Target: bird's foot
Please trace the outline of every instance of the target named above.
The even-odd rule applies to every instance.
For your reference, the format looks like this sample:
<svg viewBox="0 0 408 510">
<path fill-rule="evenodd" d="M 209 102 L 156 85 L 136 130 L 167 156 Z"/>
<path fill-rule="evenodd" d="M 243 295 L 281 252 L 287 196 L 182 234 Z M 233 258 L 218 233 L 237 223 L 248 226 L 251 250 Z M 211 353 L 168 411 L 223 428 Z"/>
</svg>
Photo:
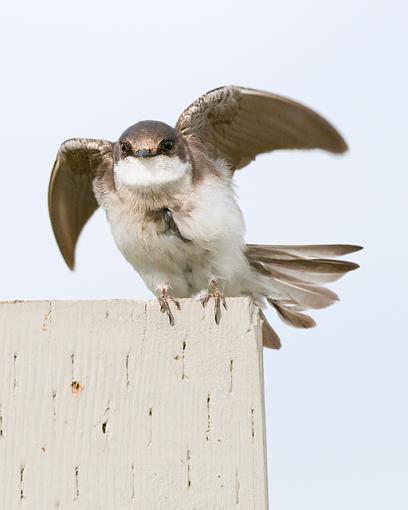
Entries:
<svg viewBox="0 0 408 510">
<path fill-rule="evenodd" d="M 214 310 L 214 315 L 216 324 L 219 324 L 221 319 L 221 303 L 227 311 L 227 307 L 226 300 L 224 294 L 221 289 L 219 283 L 217 279 L 211 279 L 209 283 L 209 287 L 208 291 L 200 299 L 200 300 L 204 308 L 212 297 L 215 301 Z"/>
<path fill-rule="evenodd" d="M 171 310 L 170 303 L 171 301 L 175 305 L 178 310 L 182 310 L 180 304 L 178 300 L 169 294 L 168 287 L 160 288 L 160 293 L 158 299 L 160 306 L 160 311 L 167 314 L 171 326 L 175 326 L 175 321 L 174 316 Z"/>
</svg>

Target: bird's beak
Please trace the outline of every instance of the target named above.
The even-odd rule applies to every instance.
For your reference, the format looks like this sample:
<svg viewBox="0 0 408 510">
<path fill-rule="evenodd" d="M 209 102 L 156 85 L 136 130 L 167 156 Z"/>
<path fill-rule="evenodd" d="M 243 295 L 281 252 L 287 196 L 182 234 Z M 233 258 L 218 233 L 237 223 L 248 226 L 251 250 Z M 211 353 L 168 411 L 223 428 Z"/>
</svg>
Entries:
<svg viewBox="0 0 408 510">
<path fill-rule="evenodd" d="M 142 158 L 149 157 L 153 157 L 157 155 L 157 152 L 153 150 L 149 149 L 139 149 L 141 150 L 137 150 L 134 154 L 134 157 Z"/>
</svg>

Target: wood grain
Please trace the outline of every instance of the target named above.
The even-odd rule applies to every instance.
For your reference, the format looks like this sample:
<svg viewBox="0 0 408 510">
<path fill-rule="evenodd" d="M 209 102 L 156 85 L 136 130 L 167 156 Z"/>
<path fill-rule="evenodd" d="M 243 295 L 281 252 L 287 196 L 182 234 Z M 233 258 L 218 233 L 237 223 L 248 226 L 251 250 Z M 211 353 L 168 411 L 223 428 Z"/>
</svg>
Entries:
<svg viewBox="0 0 408 510">
<path fill-rule="evenodd" d="M 155 302 L 119 301 L 67 302 L 21 302 L 0 304 L 0 509 L 48 509 L 119 510 L 124 509 L 185 510 L 267 509 L 267 491 L 261 331 L 257 308 L 246 298 L 228 299 L 228 307 L 219 326 L 214 323 L 211 306 L 205 310 L 194 300 L 181 300 L 182 312 L 176 312 L 176 326 L 171 328 Z"/>
</svg>

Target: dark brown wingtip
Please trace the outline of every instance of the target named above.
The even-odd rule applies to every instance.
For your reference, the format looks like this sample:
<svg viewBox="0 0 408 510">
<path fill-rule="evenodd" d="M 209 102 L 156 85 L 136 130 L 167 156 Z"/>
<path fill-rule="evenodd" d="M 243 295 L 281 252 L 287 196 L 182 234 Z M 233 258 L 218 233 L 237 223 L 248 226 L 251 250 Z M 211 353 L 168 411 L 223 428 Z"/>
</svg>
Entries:
<svg viewBox="0 0 408 510">
<path fill-rule="evenodd" d="M 342 136 L 341 138 L 341 135 L 337 133 L 338 137 L 335 148 L 332 151 L 333 153 L 338 154 L 343 154 L 349 151 L 349 148 L 346 142 Z"/>
<path fill-rule="evenodd" d="M 49 193 L 49 212 L 50 220 L 55 240 L 57 244 L 59 250 L 68 268 L 73 272 L 75 268 L 75 253 L 73 252 L 71 253 L 64 245 L 64 240 L 59 238 L 58 231 L 58 227 L 57 229 L 56 223 L 51 204 L 51 193 Z"/>
<path fill-rule="evenodd" d="M 320 148 L 329 152 L 340 155 L 350 151 L 347 143 L 343 137 L 335 127 L 328 121 L 324 118 L 318 114 L 315 115 L 318 115 L 327 132 L 327 136 L 325 141 L 321 144 Z"/>
<path fill-rule="evenodd" d="M 72 271 L 74 271 L 75 267 L 75 253 L 70 250 L 66 249 L 66 248 L 63 243 L 60 242 L 56 234 L 55 237 L 56 241 L 60 252 L 68 268 Z"/>
<path fill-rule="evenodd" d="M 66 256 L 63 255 L 64 260 L 66 264 L 71 271 L 74 271 L 75 269 L 75 259 L 74 257 L 70 257 Z"/>
</svg>

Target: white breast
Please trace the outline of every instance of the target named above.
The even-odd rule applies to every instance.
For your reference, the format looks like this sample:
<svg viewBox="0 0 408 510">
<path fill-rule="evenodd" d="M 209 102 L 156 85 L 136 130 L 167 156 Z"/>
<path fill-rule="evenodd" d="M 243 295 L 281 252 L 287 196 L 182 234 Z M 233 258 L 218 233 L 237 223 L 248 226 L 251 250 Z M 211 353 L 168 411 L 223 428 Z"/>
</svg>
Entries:
<svg viewBox="0 0 408 510">
<path fill-rule="evenodd" d="M 162 285 L 171 285 L 173 294 L 177 297 L 187 297 L 207 287 L 208 279 L 215 276 L 223 279 L 226 295 L 239 295 L 246 285 L 251 273 L 247 260 L 243 253 L 244 239 L 244 224 L 241 212 L 236 202 L 231 181 L 212 175 L 207 176 L 193 186 L 190 179 L 177 178 L 176 193 L 181 194 L 181 206 L 174 210 L 173 217 L 181 234 L 188 242 L 174 235 L 163 234 L 163 224 L 158 230 L 158 224 L 147 219 L 145 211 L 136 205 L 131 189 L 140 188 L 142 182 L 157 182 L 163 183 L 163 179 L 170 179 L 169 173 L 180 176 L 187 168 L 178 166 L 155 165 L 157 157 L 135 161 L 139 158 L 133 158 L 127 163 L 123 162 L 115 166 L 115 178 L 119 181 L 120 187 L 111 199 L 102 204 L 106 210 L 116 244 L 124 256 L 141 275 L 148 287 L 154 292 Z"/>
<path fill-rule="evenodd" d="M 201 278 L 202 282 L 200 289 L 193 290 L 192 269 L 196 262 L 200 261 L 197 268 L 203 264 L 203 252 L 194 242 L 187 242 L 171 234 L 166 234 L 157 231 L 155 224 L 144 224 L 134 217 L 134 221 L 117 221 L 116 217 L 110 223 L 113 236 L 119 249 L 126 259 L 139 273 L 152 292 L 156 292 L 159 287 L 170 285 L 173 294 L 178 297 L 188 297 L 202 288 L 206 286 L 207 275 Z"/>
</svg>

